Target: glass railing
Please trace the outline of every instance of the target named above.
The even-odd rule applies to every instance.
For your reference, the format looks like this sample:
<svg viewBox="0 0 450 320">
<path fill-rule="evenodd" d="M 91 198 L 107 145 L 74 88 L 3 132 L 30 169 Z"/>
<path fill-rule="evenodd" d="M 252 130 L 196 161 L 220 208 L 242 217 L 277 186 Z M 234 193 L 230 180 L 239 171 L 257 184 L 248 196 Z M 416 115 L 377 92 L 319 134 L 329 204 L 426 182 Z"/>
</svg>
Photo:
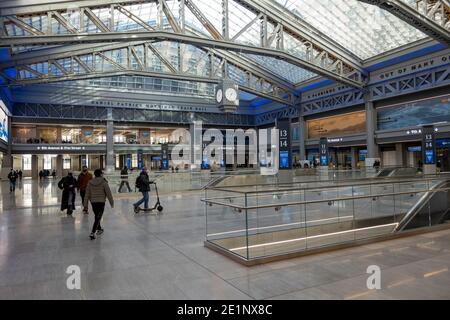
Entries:
<svg viewBox="0 0 450 320">
<path fill-rule="evenodd" d="M 381 177 L 376 177 L 376 170 L 349 170 L 343 171 L 335 170 L 331 170 L 326 173 L 319 173 L 318 170 L 311 169 L 307 170 L 293 170 L 285 171 L 273 176 L 262 176 L 259 169 L 237 169 L 232 171 L 220 170 L 216 171 L 204 170 L 200 171 L 182 170 L 177 172 L 165 171 L 149 171 L 150 179 L 155 181 L 158 185 L 158 190 L 162 193 L 168 193 L 201 190 L 206 187 L 210 187 L 214 186 L 233 190 L 236 188 L 241 191 L 262 191 L 273 188 L 295 188 L 318 187 L 327 186 L 347 182 L 357 183 L 360 182 L 366 182 L 371 179 L 381 179 Z M 129 191 L 126 185 L 122 185 L 123 180 L 119 170 L 112 173 L 104 173 L 114 193 L 128 193 Z M 134 187 L 139 171 L 130 172 L 127 179 L 132 193 L 138 192 Z M 77 178 L 80 172 L 73 172 Z"/>
<path fill-rule="evenodd" d="M 407 229 L 403 225 L 406 218 L 415 223 L 417 227 L 428 227 L 448 220 L 448 203 L 450 187 L 447 183 L 450 179 L 450 175 L 436 175 L 423 177 L 381 178 L 332 181 L 296 182 L 288 184 L 273 184 L 245 186 L 209 187 L 205 189 L 206 225 L 206 245 L 233 256 L 241 258 L 246 261 L 262 259 L 348 243 L 390 235 Z M 446 199 L 445 205 L 435 205 L 433 198 L 441 203 Z"/>
<path fill-rule="evenodd" d="M 148 172 L 150 180 L 155 181 L 158 186 L 158 191 L 161 193 L 169 193 L 200 190 L 214 182 L 230 177 L 248 176 L 259 175 L 259 170 L 243 169 L 242 170 L 226 171 L 218 171 L 214 172 L 208 171 L 181 171 L 177 172 L 163 171 L 150 171 Z M 108 181 L 112 192 L 119 194 L 134 193 L 138 192 L 135 187 L 135 181 L 139 174 L 138 170 L 129 173 L 127 178 L 123 179 L 119 171 L 112 173 L 105 173 L 104 176 Z M 122 184 L 123 181 L 127 181 L 132 191 L 129 191 L 126 184 Z M 73 173 L 76 178 L 81 173 L 76 171 Z"/>
</svg>

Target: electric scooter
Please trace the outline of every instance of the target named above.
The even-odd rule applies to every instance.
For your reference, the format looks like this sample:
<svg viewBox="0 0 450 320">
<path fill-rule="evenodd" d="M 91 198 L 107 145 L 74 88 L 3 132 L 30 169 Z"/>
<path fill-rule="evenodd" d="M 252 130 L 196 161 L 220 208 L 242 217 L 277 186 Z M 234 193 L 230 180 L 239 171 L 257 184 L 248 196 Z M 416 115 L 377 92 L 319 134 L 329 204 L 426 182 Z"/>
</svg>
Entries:
<svg viewBox="0 0 450 320">
<path fill-rule="evenodd" d="M 136 207 L 134 211 L 135 211 L 136 214 L 140 213 L 140 211 L 149 212 L 153 212 L 151 211 L 157 210 L 158 212 L 162 212 L 163 210 L 163 208 L 160 201 L 158 190 L 157 186 L 156 181 L 152 181 L 151 180 L 150 185 L 154 184 L 157 198 L 157 200 L 153 208 L 143 209 L 139 207 Z"/>
</svg>

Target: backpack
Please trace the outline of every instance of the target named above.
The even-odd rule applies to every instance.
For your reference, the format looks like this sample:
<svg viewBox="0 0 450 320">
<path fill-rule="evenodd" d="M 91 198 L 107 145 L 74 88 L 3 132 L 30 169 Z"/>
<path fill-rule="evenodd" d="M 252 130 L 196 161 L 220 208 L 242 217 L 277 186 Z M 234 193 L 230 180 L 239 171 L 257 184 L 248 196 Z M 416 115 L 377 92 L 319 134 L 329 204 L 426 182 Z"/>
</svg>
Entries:
<svg viewBox="0 0 450 320">
<path fill-rule="evenodd" d="M 141 176 L 138 176 L 136 179 L 135 183 L 135 187 L 140 190 L 142 187 L 142 183 Z"/>
</svg>

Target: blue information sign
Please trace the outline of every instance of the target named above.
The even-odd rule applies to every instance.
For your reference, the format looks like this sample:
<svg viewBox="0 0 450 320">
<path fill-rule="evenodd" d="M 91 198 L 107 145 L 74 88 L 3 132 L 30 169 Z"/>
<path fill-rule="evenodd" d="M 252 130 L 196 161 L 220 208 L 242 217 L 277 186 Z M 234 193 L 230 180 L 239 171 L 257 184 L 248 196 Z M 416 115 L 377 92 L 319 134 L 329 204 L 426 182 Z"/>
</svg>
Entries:
<svg viewBox="0 0 450 320">
<path fill-rule="evenodd" d="M 279 169 L 284 170 L 291 169 L 291 140 L 290 119 L 285 119 L 277 121 L 277 127 L 279 131 Z"/>
<path fill-rule="evenodd" d="M 422 147 L 423 157 L 423 163 L 427 165 L 432 165 L 436 164 L 436 157 L 435 136 L 435 131 L 434 126 L 425 126 L 422 131 L 423 137 Z"/>
<path fill-rule="evenodd" d="M 321 138 L 319 144 L 320 163 L 320 166 L 328 166 L 329 162 L 328 147 L 328 139 L 326 138 Z"/>
<path fill-rule="evenodd" d="M 169 168 L 169 159 L 168 148 L 168 144 L 162 144 L 161 147 L 161 169 L 164 170 L 168 170 Z"/>
</svg>

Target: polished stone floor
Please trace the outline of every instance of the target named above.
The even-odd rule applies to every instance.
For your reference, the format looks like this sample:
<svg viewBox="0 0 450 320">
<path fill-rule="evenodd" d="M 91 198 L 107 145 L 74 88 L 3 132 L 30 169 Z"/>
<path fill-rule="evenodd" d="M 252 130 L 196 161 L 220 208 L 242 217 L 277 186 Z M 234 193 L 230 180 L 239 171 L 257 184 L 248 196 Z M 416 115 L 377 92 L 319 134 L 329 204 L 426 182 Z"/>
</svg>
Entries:
<svg viewBox="0 0 450 320">
<path fill-rule="evenodd" d="M 40 183 L 25 179 L 13 195 L 9 194 L 7 182 L 0 182 L 0 299 L 450 299 L 450 230 L 442 231 L 267 264 L 253 267 L 245 267 L 203 247 L 205 236 L 205 211 L 200 199 L 204 194 L 198 192 L 163 194 L 164 214 L 157 216 L 145 214 L 136 215 L 130 210 L 134 195 L 119 195 L 113 210 L 107 206 L 103 223 L 106 232 L 93 242 L 88 237 L 93 218 L 77 212 L 70 218 L 58 210 L 59 191 L 53 182 Z M 68 290 L 66 268 L 75 264 L 81 268 L 81 290 Z M 381 268 L 381 290 L 367 289 L 367 267 L 375 264 Z"/>
</svg>

